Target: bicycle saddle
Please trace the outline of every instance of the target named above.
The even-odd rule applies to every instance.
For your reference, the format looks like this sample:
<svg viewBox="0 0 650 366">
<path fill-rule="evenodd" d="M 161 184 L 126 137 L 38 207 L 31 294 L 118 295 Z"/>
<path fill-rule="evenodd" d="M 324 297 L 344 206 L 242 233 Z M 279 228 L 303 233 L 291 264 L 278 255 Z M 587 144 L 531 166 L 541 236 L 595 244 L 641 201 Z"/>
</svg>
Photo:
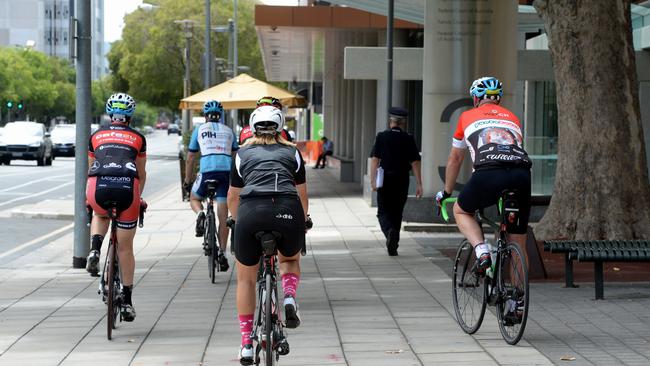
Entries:
<svg viewBox="0 0 650 366">
<path fill-rule="evenodd" d="M 275 255 L 277 251 L 276 245 L 277 241 L 283 237 L 279 232 L 273 231 L 260 231 L 255 234 L 256 239 L 260 241 L 264 255 Z"/>
<path fill-rule="evenodd" d="M 208 193 L 212 193 L 216 191 L 219 181 L 215 179 L 208 179 L 206 180 L 205 181 L 205 185 L 206 183 Z"/>
</svg>

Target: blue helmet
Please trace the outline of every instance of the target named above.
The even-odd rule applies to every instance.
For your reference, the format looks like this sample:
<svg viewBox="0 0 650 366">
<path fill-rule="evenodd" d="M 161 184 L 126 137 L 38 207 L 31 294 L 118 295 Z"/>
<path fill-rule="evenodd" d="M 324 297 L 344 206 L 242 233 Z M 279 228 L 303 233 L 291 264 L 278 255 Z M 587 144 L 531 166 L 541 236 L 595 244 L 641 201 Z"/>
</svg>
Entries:
<svg viewBox="0 0 650 366">
<path fill-rule="evenodd" d="M 115 93 L 109 97 L 107 101 L 105 110 L 108 115 L 121 114 L 130 117 L 134 115 L 135 109 L 136 104 L 134 99 L 129 95 L 125 93 Z"/>
<path fill-rule="evenodd" d="M 502 88 L 502 84 L 497 78 L 491 77 L 481 77 L 473 82 L 471 86 L 469 91 L 471 96 L 481 99 L 492 99 L 499 100 L 503 93 Z"/>
<path fill-rule="evenodd" d="M 206 117 L 209 114 L 217 114 L 221 117 L 223 113 L 223 107 L 221 103 L 215 100 L 209 100 L 204 104 L 203 109 L 203 113 Z"/>
</svg>

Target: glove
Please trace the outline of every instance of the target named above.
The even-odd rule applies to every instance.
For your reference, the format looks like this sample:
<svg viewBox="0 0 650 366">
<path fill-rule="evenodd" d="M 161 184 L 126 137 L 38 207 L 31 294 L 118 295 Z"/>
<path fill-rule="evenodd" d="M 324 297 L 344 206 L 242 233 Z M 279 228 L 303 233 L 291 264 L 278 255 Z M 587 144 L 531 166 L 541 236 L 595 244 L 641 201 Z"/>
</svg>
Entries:
<svg viewBox="0 0 650 366">
<path fill-rule="evenodd" d="M 226 221 L 226 226 L 232 229 L 233 229 L 235 225 L 235 220 L 231 217 L 233 216 L 228 216 L 227 220 Z"/>
<path fill-rule="evenodd" d="M 146 211 L 147 207 L 148 207 L 148 203 L 142 198 L 140 198 L 140 205 L 143 212 Z"/>
<path fill-rule="evenodd" d="M 450 194 L 443 190 L 440 191 L 436 193 L 435 199 L 438 206 L 441 206 L 444 199 L 451 197 L 451 194 Z"/>
<path fill-rule="evenodd" d="M 186 181 L 187 182 L 183 182 L 183 188 L 186 192 L 190 192 L 192 187 L 192 184 L 191 183 Z"/>
<path fill-rule="evenodd" d="M 313 227 L 313 222 L 310 216 L 308 215 L 307 214 L 307 218 L 305 222 L 305 227 L 307 231 Z"/>
</svg>

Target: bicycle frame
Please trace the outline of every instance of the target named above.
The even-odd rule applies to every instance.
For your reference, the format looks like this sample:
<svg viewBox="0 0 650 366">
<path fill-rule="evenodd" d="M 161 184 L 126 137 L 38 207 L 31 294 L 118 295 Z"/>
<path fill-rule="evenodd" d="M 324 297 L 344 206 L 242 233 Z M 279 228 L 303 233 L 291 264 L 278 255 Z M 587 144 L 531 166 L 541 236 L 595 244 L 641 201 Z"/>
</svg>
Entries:
<svg viewBox="0 0 650 366">
<path fill-rule="evenodd" d="M 277 236 L 270 240 L 266 237 L 262 235 L 260 239 L 263 249 L 263 255 L 260 259 L 260 268 L 258 272 L 257 285 L 257 295 L 258 303 L 256 313 L 256 320 L 254 328 L 252 332 L 251 339 L 257 342 L 255 362 L 259 365 L 260 359 L 259 354 L 264 351 L 265 359 L 264 361 L 265 365 L 273 365 L 278 360 L 280 355 L 284 355 L 289 352 L 289 348 L 283 328 L 281 315 L 278 305 L 277 268 L 277 251 L 275 245 L 275 240 Z"/>
</svg>

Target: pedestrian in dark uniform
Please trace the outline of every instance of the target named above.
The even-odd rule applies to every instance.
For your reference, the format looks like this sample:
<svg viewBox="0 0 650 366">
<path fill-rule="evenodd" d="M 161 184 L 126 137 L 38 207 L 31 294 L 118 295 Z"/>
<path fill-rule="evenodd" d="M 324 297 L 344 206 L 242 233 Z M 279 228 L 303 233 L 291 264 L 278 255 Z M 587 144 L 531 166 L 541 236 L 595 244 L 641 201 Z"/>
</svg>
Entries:
<svg viewBox="0 0 650 366">
<path fill-rule="evenodd" d="M 378 133 L 371 154 L 371 184 L 373 191 L 377 190 L 377 202 L 378 206 L 377 217 L 382 230 L 386 238 L 387 251 L 390 256 L 396 256 L 400 233 L 403 209 L 407 199 L 409 183 L 409 171 L 413 169 L 417 184 L 416 191 L 416 197 L 422 197 L 421 167 L 420 163 L 421 157 L 413 136 L 405 132 L 407 112 L 404 108 L 392 107 L 389 111 L 389 129 Z"/>
</svg>

